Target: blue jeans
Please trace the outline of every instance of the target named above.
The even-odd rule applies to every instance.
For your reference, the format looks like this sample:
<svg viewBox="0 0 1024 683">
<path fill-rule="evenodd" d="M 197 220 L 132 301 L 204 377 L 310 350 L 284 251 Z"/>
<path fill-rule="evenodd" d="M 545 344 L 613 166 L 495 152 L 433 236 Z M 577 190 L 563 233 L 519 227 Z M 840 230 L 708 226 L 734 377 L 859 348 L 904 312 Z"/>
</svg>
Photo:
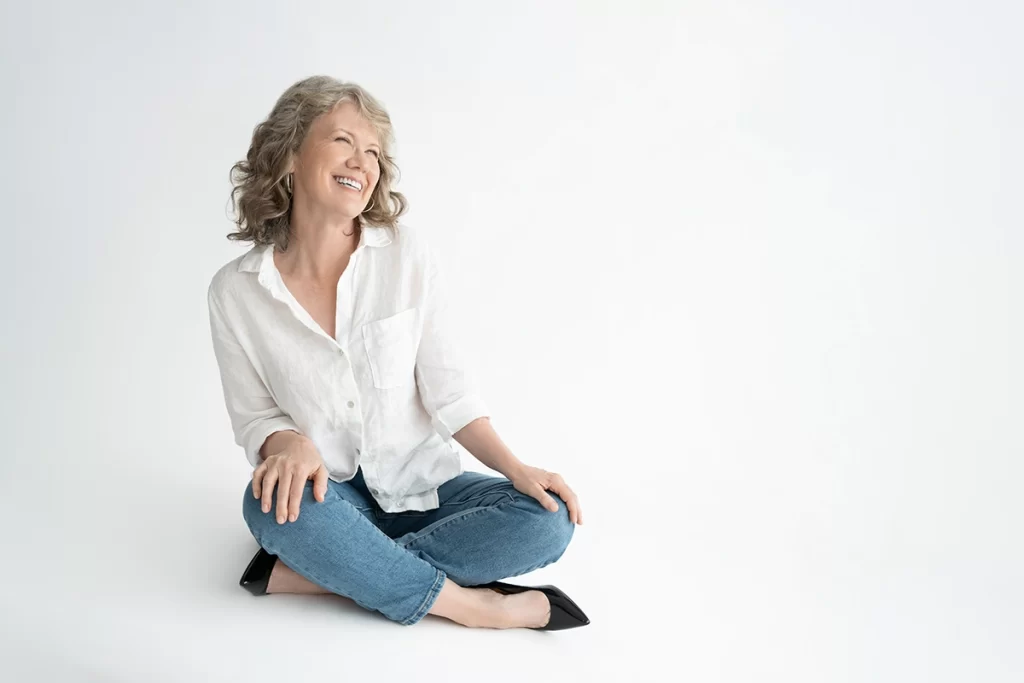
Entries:
<svg viewBox="0 0 1024 683">
<path fill-rule="evenodd" d="M 329 479 L 324 502 L 314 500 L 311 481 L 306 481 L 298 520 L 281 524 L 276 522 L 277 485 L 269 513 L 262 512 L 260 500 L 253 497 L 250 480 L 244 495 L 243 516 L 253 536 L 262 547 L 307 580 L 404 625 L 416 624 L 429 612 L 447 577 L 460 586 L 472 586 L 523 574 L 555 562 L 564 553 L 575 530 L 564 501 L 555 492 L 547 492 L 558 505 L 558 512 L 547 511 L 537 500 L 516 490 L 507 478 L 467 471 L 439 486 L 439 508 L 427 511 L 383 512 L 366 489 L 361 468 L 352 480 L 340 483 Z"/>
</svg>

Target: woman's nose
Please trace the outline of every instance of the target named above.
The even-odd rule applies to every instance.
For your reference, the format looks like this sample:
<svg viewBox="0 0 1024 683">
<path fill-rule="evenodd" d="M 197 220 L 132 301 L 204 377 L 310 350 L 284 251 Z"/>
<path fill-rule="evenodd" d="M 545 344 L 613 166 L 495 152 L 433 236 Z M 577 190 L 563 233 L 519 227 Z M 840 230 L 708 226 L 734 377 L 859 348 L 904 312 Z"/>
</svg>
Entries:
<svg viewBox="0 0 1024 683">
<path fill-rule="evenodd" d="M 352 153 L 349 161 L 354 161 L 361 168 L 366 168 L 368 161 L 369 151 L 363 151 L 357 150 Z"/>
</svg>

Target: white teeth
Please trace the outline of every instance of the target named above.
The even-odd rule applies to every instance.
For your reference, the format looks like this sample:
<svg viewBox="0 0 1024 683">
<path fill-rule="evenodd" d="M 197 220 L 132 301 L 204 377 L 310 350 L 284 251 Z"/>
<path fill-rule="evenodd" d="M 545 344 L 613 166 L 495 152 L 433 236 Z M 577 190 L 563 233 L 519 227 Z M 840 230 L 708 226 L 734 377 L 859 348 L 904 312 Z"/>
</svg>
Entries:
<svg viewBox="0 0 1024 683">
<path fill-rule="evenodd" d="M 349 186 L 358 191 L 361 191 L 361 186 L 358 182 L 347 179 L 348 178 L 335 177 L 336 182 L 344 185 Z"/>
</svg>

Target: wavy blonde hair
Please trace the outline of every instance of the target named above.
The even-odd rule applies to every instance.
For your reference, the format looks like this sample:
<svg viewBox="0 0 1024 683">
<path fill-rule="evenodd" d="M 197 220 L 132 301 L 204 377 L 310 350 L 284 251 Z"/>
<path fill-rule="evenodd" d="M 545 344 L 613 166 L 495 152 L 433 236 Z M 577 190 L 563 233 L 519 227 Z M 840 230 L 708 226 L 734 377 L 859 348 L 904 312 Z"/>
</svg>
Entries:
<svg viewBox="0 0 1024 683">
<path fill-rule="evenodd" d="M 229 174 L 232 185 L 231 198 L 238 230 L 227 235 L 228 240 L 250 241 L 257 245 L 275 244 L 282 250 L 287 249 L 290 233 L 291 197 L 285 186 L 285 170 L 291 154 L 297 153 L 313 122 L 343 102 L 352 102 L 375 129 L 380 143 L 379 178 L 371 197 L 371 210 L 360 215 L 359 227 L 369 224 L 386 227 L 397 233 L 399 225 L 398 218 L 406 212 L 408 204 L 404 196 L 391 188 L 399 179 L 399 171 L 393 157 L 394 134 L 389 114 L 380 102 L 359 85 L 322 75 L 316 75 L 296 82 L 280 96 L 266 120 L 256 125 L 246 158 L 233 165 Z"/>
</svg>

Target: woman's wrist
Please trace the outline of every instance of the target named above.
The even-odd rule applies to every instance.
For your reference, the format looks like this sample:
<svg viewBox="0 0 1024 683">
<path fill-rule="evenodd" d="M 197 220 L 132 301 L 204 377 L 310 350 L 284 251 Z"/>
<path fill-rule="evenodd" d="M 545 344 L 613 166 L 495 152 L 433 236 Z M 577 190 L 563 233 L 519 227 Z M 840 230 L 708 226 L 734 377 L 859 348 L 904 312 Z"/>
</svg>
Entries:
<svg viewBox="0 0 1024 683">
<path fill-rule="evenodd" d="M 296 442 L 308 441 L 311 446 L 312 442 L 306 436 L 294 430 L 283 430 L 272 433 L 265 441 L 260 451 L 261 460 L 265 460 L 269 454 L 278 453 L 284 450 Z"/>
<path fill-rule="evenodd" d="M 515 459 L 514 461 L 506 465 L 502 474 L 511 481 L 515 481 L 522 472 L 525 465 L 522 461 Z"/>
</svg>

